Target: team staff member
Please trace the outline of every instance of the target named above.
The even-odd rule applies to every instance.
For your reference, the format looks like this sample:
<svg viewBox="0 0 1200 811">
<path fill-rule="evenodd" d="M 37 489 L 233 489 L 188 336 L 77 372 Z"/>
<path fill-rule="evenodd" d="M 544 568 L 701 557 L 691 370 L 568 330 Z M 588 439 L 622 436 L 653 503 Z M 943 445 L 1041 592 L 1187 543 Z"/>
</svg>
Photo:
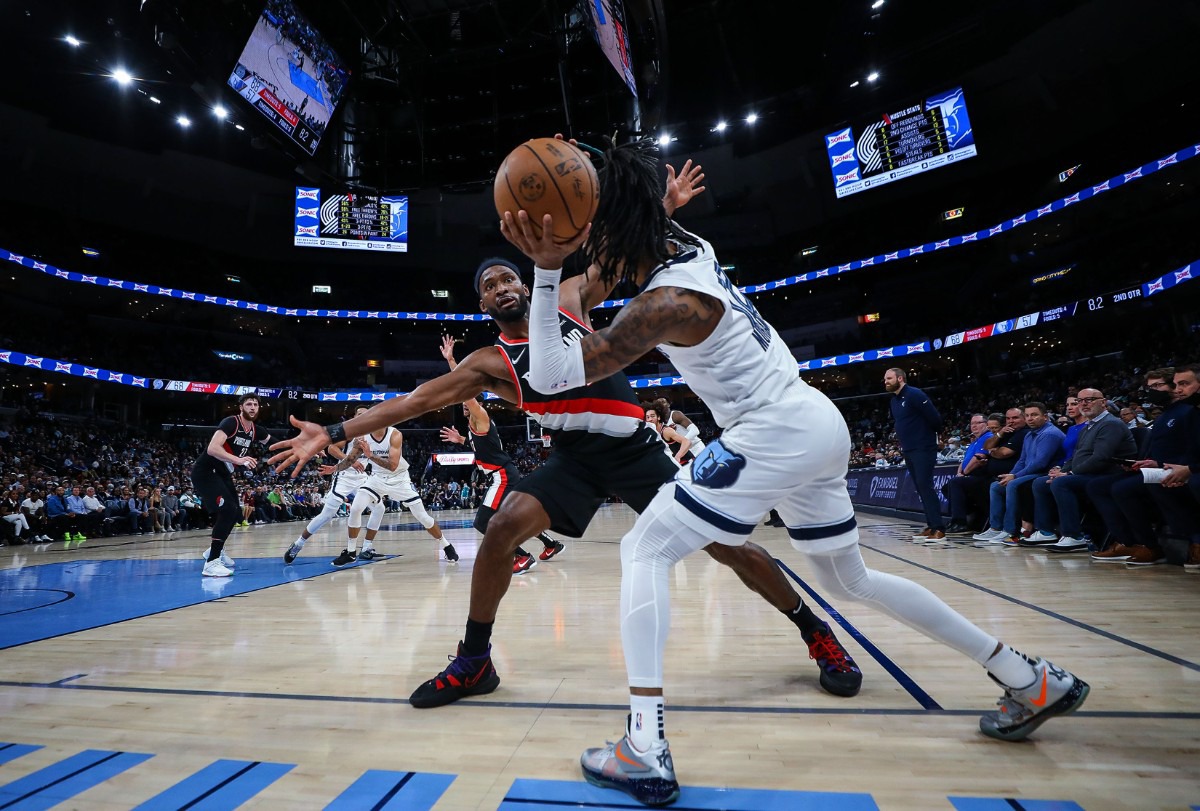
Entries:
<svg viewBox="0 0 1200 811">
<path fill-rule="evenodd" d="M 933 473 L 937 450 L 937 435 L 942 423 L 942 418 L 929 397 L 920 389 L 907 385 L 906 374 L 901 368 L 890 368 L 885 374 L 883 382 L 886 390 L 894 395 L 890 404 L 897 437 L 900 442 L 906 465 L 922 504 L 926 518 L 926 527 L 914 537 L 937 541 L 945 537 L 945 523 L 941 513 L 941 505 L 933 484 Z"/>
</svg>

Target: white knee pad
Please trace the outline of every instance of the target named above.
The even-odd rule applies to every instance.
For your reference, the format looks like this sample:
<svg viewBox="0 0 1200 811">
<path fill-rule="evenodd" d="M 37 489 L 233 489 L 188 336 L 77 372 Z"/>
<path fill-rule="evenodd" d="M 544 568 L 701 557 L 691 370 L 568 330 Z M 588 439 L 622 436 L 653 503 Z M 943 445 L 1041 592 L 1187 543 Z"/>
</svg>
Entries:
<svg viewBox="0 0 1200 811">
<path fill-rule="evenodd" d="M 373 531 L 378 530 L 381 525 L 382 521 L 385 516 L 386 510 L 382 502 L 375 502 L 370 507 L 370 515 L 368 519 L 367 528 Z"/>
<path fill-rule="evenodd" d="M 420 499 L 409 502 L 405 502 L 404 505 L 413 515 L 424 528 L 428 529 L 434 525 L 435 520 L 429 513 Z"/>
<path fill-rule="evenodd" d="M 325 502 L 320 513 L 308 522 L 306 526 L 306 530 L 310 536 L 315 534 L 326 524 L 336 516 L 343 502 L 338 498 L 331 495 Z"/>
<path fill-rule="evenodd" d="M 365 489 L 358 490 L 350 507 L 348 526 L 355 529 L 360 528 L 362 524 L 362 514 L 370 507 L 379 503 L 379 498 L 373 493 Z"/>
</svg>

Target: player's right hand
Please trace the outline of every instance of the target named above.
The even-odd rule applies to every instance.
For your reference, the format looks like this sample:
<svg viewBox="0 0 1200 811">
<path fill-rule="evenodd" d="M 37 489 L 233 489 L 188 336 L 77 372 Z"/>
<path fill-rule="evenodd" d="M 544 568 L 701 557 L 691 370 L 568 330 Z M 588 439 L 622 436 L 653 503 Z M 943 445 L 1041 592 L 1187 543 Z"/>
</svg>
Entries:
<svg viewBox="0 0 1200 811">
<path fill-rule="evenodd" d="M 330 475 L 334 474 L 337 470 L 337 465 L 320 465 L 318 468 L 318 473 L 323 476 Z"/>
<path fill-rule="evenodd" d="M 249 456 L 241 458 L 239 463 L 243 466 L 253 471 L 257 465 L 257 461 L 254 457 Z"/>
<path fill-rule="evenodd" d="M 458 444 L 464 444 L 465 440 L 463 436 L 453 427 L 443 427 L 440 431 L 440 436 L 443 441 Z"/>
<path fill-rule="evenodd" d="M 454 363 L 454 351 L 455 339 L 447 335 L 443 335 L 440 352 L 444 359 L 449 363 Z"/>
<path fill-rule="evenodd" d="M 267 461 L 274 466 L 275 473 L 282 473 L 286 468 L 294 466 L 290 478 L 296 478 L 304 464 L 331 444 L 329 435 L 324 427 L 315 423 L 299 420 L 294 416 L 290 416 L 290 423 L 301 432 L 298 436 L 272 444 L 270 450 L 278 452 Z"/>
</svg>

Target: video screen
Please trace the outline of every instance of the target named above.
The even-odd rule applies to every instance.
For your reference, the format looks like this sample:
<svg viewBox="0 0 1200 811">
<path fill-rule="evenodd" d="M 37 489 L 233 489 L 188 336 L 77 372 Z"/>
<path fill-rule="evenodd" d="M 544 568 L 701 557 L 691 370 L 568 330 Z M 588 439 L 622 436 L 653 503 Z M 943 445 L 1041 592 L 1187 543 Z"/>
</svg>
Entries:
<svg viewBox="0 0 1200 811">
<path fill-rule="evenodd" d="M 350 74 L 344 62 L 313 26 L 300 14 L 291 0 L 268 0 L 266 5 L 228 81 L 229 86 L 276 125 L 309 155 L 314 154 L 345 90 Z"/>
</svg>

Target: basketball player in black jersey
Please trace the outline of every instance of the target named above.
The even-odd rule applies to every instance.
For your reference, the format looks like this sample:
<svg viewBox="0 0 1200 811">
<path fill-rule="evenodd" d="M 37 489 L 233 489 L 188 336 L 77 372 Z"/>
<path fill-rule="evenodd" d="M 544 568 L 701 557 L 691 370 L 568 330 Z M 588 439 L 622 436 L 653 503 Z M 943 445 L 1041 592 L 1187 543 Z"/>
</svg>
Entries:
<svg viewBox="0 0 1200 811">
<path fill-rule="evenodd" d="M 528 291 L 515 265 L 503 259 L 484 260 L 474 275 L 481 309 L 493 317 L 501 333 L 496 344 L 470 353 L 452 372 L 418 386 L 413 392 L 375 405 L 363 415 L 327 427 L 291 418 L 300 435 L 273 445 L 270 462 L 281 472 L 290 467 L 295 477 L 305 462 L 331 444 L 475 398 L 486 389 L 540 419 L 554 438 L 555 449 L 545 464 L 518 482 L 490 522 L 474 563 L 467 630 L 449 667 L 416 689 L 409 700 L 417 708 L 433 707 L 494 691 L 500 682 L 490 658 L 490 637 L 500 603 L 510 584 L 512 555 L 522 541 L 548 529 L 578 537 L 610 494 L 640 512 L 679 468 L 664 452 L 654 430 L 644 424 L 644 413 L 622 373 L 579 389 L 552 395 L 537 394 L 522 377 L 528 370 Z M 861 686 L 861 672 L 825 624 L 813 614 L 767 552 L 751 542 L 739 547 L 714 543 L 704 549 L 798 626 L 821 667 L 820 685 L 833 694 L 853 696 Z M 590 331 L 588 312 L 610 295 L 612 285 L 602 283 L 594 267 L 560 284 L 560 319 L 565 340 Z M 670 213 L 697 193 L 702 176 L 689 160 L 677 178 L 670 166 L 665 205 Z M 560 417 L 623 434 L 569 429 Z"/>
<path fill-rule="evenodd" d="M 250 454 L 253 444 L 268 445 L 276 438 L 258 431 L 255 423 L 261 406 L 255 394 L 245 394 L 239 400 L 239 413 L 224 418 L 214 432 L 206 449 L 194 463 L 191 476 L 195 491 L 201 498 L 203 507 L 216 516 L 212 530 L 211 543 L 202 573 L 206 577 L 227 577 L 233 574 L 234 562 L 222 549 L 234 525 L 241 517 L 238 496 L 232 476 L 233 467 L 241 466 L 254 471 L 258 460 Z"/>
<path fill-rule="evenodd" d="M 443 428 L 440 433 L 442 440 L 456 444 L 470 444 L 475 453 L 475 463 L 479 470 L 487 474 L 491 481 L 483 503 L 477 511 L 473 526 L 480 533 L 486 534 L 487 525 L 514 483 L 521 477 L 512 459 L 504 449 L 497 428 L 479 401 L 473 398 L 463 403 L 464 411 L 468 418 L 469 438 L 462 435 L 453 427 Z M 548 561 L 564 550 L 564 544 L 544 532 L 536 536 L 545 546 L 539 556 L 541 561 Z M 522 574 L 537 564 L 537 559 L 518 545 L 514 553 L 513 574 Z M 457 365 L 454 355 L 454 338 L 444 335 L 440 351 L 452 371 Z"/>
</svg>

